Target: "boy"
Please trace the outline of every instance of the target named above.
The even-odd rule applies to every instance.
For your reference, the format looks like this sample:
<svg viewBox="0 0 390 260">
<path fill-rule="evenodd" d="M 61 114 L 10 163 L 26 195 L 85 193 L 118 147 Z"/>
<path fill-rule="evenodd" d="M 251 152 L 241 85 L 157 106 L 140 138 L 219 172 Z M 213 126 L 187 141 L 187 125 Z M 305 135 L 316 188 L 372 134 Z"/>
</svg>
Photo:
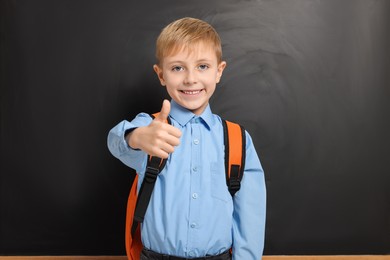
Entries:
<svg viewBox="0 0 390 260">
<path fill-rule="evenodd" d="M 227 63 L 222 60 L 222 54 L 220 38 L 214 28 L 204 21 L 192 18 L 184 18 L 173 22 L 164 28 L 157 40 L 156 47 L 157 64 L 153 67 L 161 83 L 166 89 L 171 98 L 171 102 L 164 100 L 160 114 L 153 120 L 148 114 L 142 113 L 130 122 L 124 120 L 111 130 L 108 136 L 108 146 L 112 154 L 130 167 L 135 169 L 139 176 L 139 187 L 144 176 L 148 154 L 162 158 L 167 158 L 166 166 L 159 175 L 141 228 L 143 248 L 140 259 L 211 259 L 260 260 L 262 255 L 264 240 L 266 198 L 264 174 L 250 136 L 246 131 L 246 154 L 245 169 L 240 189 L 232 198 L 226 185 L 224 159 L 223 129 L 220 117 L 211 112 L 209 101 Z M 169 116 L 172 125 L 164 123 Z"/>
</svg>

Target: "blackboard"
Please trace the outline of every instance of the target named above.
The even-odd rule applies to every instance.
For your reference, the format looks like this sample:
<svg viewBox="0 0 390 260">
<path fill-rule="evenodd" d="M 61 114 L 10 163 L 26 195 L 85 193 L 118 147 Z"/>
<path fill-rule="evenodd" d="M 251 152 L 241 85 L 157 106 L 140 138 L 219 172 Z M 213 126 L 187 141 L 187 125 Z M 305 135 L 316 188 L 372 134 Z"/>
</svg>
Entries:
<svg viewBox="0 0 390 260">
<path fill-rule="evenodd" d="M 187 16 L 201 18 L 211 23 L 219 32 L 223 42 L 223 54 L 228 66 L 211 102 L 213 111 L 223 117 L 243 124 L 252 136 L 266 174 L 268 198 L 265 254 L 390 254 L 390 169 L 389 164 L 390 98 L 390 2 L 385 0 L 347 0 L 235 1 L 231 0 L 201 1 L 56 0 L 20 1 L 1 0 L 1 99 L 0 136 L 1 140 L 0 179 L 0 255 L 124 255 L 124 226 L 126 201 L 133 173 L 110 154 L 106 146 L 107 133 L 119 120 L 132 118 L 139 112 L 157 112 L 166 94 L 153 72 L 155 40 L 163 26 L 175 19 Z"/>
</svg>

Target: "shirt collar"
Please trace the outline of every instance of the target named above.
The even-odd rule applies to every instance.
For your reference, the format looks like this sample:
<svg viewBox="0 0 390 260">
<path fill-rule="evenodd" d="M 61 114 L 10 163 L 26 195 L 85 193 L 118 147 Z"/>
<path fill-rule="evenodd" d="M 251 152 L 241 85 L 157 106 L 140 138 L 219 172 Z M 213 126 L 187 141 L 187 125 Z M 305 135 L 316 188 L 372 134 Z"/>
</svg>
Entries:
<svg viewBox="0 0 390 260">
<path fill-rule="evenodd" d="M 210 127 L 214 125 L 215 122 L 209 103 L 206 108 L 202 114 L 198 116 L 193 113 L 192 112 L 176 103 L 174 100 L 171 100 L 171 107 L 170 116 L 182 126 L 184 126 L 189 122 L 195 117 L 197 117 L 201 118 L 207 128 L 210 129 Z"/>
</svg>

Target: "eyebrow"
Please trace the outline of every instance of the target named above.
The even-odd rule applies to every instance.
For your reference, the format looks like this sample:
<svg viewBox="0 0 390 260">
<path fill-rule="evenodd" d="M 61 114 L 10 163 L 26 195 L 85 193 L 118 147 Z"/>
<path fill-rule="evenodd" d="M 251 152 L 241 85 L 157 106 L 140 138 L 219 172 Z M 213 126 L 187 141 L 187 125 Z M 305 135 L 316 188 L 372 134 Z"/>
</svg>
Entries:
<svg viewBox="0 0 390 260">
<path fill-rule="evenodd" d="M 201 59 L 196 62 L 200 63 L 198 62 L 205 62 L 210 63 L 213 61 L 209 59 Z"/>
<path fill-rule="evenodd" d="M 209 59 L 200 59 L 195 62 L 196 63 L 200 63 L 204 62 L 206 63 L 210 63 L 213 61 Z M 174 64 L 177 63 L 186 63 L 186 61 L 180 60 L 176 60 L 169 62 L 168 65 Z"/>
</svg>

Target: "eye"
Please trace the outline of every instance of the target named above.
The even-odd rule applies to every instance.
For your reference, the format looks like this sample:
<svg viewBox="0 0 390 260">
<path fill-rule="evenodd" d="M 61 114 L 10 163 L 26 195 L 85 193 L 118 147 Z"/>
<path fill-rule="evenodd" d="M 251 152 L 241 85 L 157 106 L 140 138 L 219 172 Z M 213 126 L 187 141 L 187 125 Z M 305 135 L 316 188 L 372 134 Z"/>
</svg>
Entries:
<svg viewBox="0 0 390 260">
<path fill-rule="evenodd" d="M 171 70 L 175 72 L 183 71 L 185 69 L 183 67 L 179 66 L 173 66 Z"/>
<path fill-rule="evenodd" d="M 198 69 L 202 71 L 205 70 L 206 70 L 210 67 L 206 64 L 202 64 L 198 66 Z"/>
</svg>

